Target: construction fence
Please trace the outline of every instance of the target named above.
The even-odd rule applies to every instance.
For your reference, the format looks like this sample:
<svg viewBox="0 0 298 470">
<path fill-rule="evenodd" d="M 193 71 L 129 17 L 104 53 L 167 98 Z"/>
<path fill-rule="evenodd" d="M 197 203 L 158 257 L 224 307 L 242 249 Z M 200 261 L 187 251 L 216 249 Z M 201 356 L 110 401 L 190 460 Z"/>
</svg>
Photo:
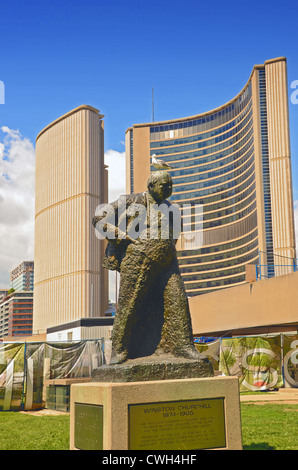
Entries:
<svg viewBox="0 0 298 470">
<path fill-rule="evenodd" d="M 41 343 L 0 343 L 0 411 L 15 411 L 48 408 L 69 412 L 70 385 L 81 378 L 90 379 L 93 370 L 105 363 L 109 346 L 104 339 L 73 342 Z M 203 343 L 196 339 L 195 344 L 198 350 L 209 358 L 216 373 L 239 377 L 240 391 L 265 390 L 287 386 L 292 387 L 298 387 L 298 335 L 279 334 L 274 336 L 263 336 L 211 339 L 206 337 Z"/>
<path fill-rule="evenodd" d="M 59 382 L 59 379 L 75 379 L 83 377 L 90 378 L 93 370 L 97 368 L 105 362 L 104 355 L 104 339 L 86 341 L 58 343 L 0 343 L 0 411 L 8 411 L 31 410 L 45 408 L 52 408 L 68 412 L 69 404 L 70 385 L 49 385 Z"/>
<path fill-rule="evenodd" d="M 298 335 L 277 334 L 273 336 L 254 336 L 227 338 L 221 338 L 210 341 L 206 337 L 203 343 L 195 342 L 197 349 L 203 354 L 207 356 L 212 363 L 215 371 L 227 376 L 238 376 L 239 380 L 240 392 L 248 391 L 267 390 L 284 387 L 285 386 L 298 388 Z"/>
</svg>

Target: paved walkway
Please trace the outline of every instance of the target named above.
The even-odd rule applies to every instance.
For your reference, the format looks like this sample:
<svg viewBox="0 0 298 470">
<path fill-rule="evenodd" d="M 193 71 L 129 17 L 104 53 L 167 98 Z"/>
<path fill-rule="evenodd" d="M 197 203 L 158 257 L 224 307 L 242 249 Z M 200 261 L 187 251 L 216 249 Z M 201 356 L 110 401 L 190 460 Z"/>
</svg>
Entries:
<svg viewBox="0 0 298 470">
<path fill-rule="evenodd" d="M 283 404 L 281 403 L 290 404 L 298 404 L 298 388 L 282 388 L 277 391 L 263 392 L 259 392 L 258 394 L 246 395 L 240 394 L 240 402 L 252 402 L 261 404 L 262 403 L 274 403 Z"/>
</svg>

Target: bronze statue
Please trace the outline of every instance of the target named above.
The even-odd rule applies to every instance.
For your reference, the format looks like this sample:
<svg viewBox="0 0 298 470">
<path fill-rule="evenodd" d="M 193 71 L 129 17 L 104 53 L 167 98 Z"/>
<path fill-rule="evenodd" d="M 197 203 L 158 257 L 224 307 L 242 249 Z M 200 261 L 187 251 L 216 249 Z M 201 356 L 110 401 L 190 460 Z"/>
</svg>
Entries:
<svg viewBox="0 0 298 470">
<path fill-rule="evenodd" d="M 134 358 L 153 356 L 165 357 L 167 355 L 195 360 L 202 359 L 194 345 L 188 301 L 183 282 L 179 270 L 175 247 L 181 226 L 179 208 L 166 200 L 172 193 L 172 178 L 166 171 L 155 171 L 149 176 L 146 192 L 127 196 L 104 207 L 100 214 L 95 216 L 92 222 L 95 227 L 100 227 L 108 241 L 104 262 L 105 268 L 120 271 L 120 287 L 118 305 L 112 335 L 112 355 L 111 364 L 119 364 Z"/>
</svg>

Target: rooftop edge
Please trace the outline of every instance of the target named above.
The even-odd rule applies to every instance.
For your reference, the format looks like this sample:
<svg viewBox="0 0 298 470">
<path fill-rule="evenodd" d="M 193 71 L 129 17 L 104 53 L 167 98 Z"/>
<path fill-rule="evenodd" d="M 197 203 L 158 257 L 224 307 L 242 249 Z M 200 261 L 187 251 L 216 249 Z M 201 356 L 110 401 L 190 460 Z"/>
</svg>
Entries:
<svg viewBox="0 0 298 470">
<path fill-rule="evenodd" d="M 83 104 L 66 113 L 58 118 L 52 122 L 39 132 L 39 133 L 36 138 L 36 142 L 42 134 L 55 125 L 73 114 L 82 110 L 85 109 L 92 111 L 100 116 L 100 118 L 104 117 L 104 115 L 100 115 L 100 111 L 96 108 L 93 107 L 89 105 Z"/>
<path fill-rule="evenodd" d="M 240 92 L 233 98 L 224 104 L 220 106 L 210 110 L 194 115 L 181 118 L 152 122 L 135 124 L 127 128 L 126 133 L 134 128 L 143 127 L 151 127 L 179 122 L 183 122 L 195 119 L 212 114 L 221 110 L 225 108 L 237 100 L 246 89 L 251 81 L 253 74 L 257 69 L 264 68 L 265 66 L 275 62 L 287 61 L 286 57 L 282 57 L 266 60 L 264 64 L 260 64 L 254 65 L 253 69 L 251 73 L 247 82 Z"/>
</svg>

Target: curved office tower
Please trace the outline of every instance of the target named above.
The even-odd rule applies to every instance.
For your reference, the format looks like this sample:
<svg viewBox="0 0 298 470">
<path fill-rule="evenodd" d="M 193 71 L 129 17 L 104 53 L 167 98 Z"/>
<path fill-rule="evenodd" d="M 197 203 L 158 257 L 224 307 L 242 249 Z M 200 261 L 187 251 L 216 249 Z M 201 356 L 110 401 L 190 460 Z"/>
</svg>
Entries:
<svg viewBox="0 0 298 470">
<path fill-rule="evenodd" d="M 35 232 L 35 264 L 33 334 L 44 334 L 48 328 L 82 318 L 103 316 L 108 306 L 108 286 L 107 271 L 102 268 L 103 243 L 96 238 L 91 221 L 97 205 L 107 201 L 107 171 L 104 166 L 104 133 L 102 117 L 97 109 L 83 105 L 62 116 L 41 131 L 36 140 L 36 183 Z"/>
<path fill-rule="evenodd" d="M 218 108 L 202 114 L 181 119 L 145 124 L 137 124 L 126 131 L 126 182 L 128 192 L 140 192 L 144 190 L 149 173 L 153 170 L 151 158 L 153 154 L 171 165 L 170 173 L 174 183 L 171 200 L 181 206 L 183 226 L 181 237 L 177 244 L 180 268 L 188 295 L 196 295 L 244 283 L 246 264 L 263 264 L 262 273 L 268 277 L 293 271 L 292 266 L 280 267 L 276 265 L 292 264 L 295 256 L 295 246 L 288 113 L 286 59 L 279 58 L 255 66 L 245 87 L 234 99 Z M 202 224 L 197 223 L 200 207 L 202 212 Z"/>
</svg>

